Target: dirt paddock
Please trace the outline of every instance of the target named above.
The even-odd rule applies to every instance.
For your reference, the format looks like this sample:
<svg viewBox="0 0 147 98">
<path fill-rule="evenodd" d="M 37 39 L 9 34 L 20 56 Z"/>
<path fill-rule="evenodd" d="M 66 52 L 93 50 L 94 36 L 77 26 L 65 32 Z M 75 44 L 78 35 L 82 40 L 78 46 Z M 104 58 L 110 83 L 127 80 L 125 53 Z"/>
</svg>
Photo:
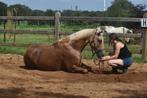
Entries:
<svg viewBox="0 0 147 98">
<path fill-rule="evenodd" d="M 0 54 L 0 98 L 125 98 L 147 98 L 147 64 L 138 64 L 134 63 L 130 68 L 128 72 L 124 74 L 110 74 L 106 72 L 107 73 L 95 73 L 81 74 L 69 73 L 61 71 L 49 71 L 29 70 L 24 68 L 23 57 L 19 55 L 5 54 Z M 94 66 L 91 60 L 84 60 L 85 63 L 91 66 Z"/>
</svg>

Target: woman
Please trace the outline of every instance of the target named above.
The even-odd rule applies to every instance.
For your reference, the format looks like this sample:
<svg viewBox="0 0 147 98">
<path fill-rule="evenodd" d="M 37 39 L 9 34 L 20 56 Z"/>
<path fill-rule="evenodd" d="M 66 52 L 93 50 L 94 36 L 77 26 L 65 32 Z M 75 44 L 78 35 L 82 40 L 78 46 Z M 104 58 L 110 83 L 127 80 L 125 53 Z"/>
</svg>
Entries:
<svg viewBox="0 0 147 98">
<path fill-rule="evenodd" d="M 130 51 L 128 49 L 126 45 L 126 44 L 123 43 L 118 37 L 115 33 L 113 33 L 109 35 L 109 39 L 111 44 L 113 45 L 114 51 L 112 54 L 113 55 L 107 56 L 105 56 L 100 59 L 103 61 L 108 61 L 108 65 L 112 66 L 112 72 L 117 73 L 118 73 L 118 69 L 122 71 L 122 72 L 126 72 L 128 68 L 132 63 L 132 55 Z"/>
</svg>

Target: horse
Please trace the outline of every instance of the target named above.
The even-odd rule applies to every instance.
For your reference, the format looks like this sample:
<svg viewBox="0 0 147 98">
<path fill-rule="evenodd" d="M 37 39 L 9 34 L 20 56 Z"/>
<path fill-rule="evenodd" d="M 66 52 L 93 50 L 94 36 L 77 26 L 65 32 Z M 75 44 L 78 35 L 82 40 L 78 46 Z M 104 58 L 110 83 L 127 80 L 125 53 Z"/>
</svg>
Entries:
<svg viewBox="0 0 147 98">
<path fill-rule="evenodd" d="M 120 34 L 133 34 L 133 30 L 129 29 L 125 27 L 121 27 L 107 26 L 103 26 L 103 28 L 104 28 L 106 33 L 109 34 L 113 33 Z M 129 44 L 132 39 L 126 36 L 125 38 L 124 36 L 124 40 L 127 44 L 128 42 Z"/>
<path fill-rule="evenodd" d="M 125 27 L 119 27 L 107 26 L 103 26 L 103 27 L 107 33 L 116 33 L 117 35 L 117 33 L 121 34 L 125 34 L 129 33 L 132 34 L 133 32 L 133 31 Z"/>
<path fill-rule="evenodd" d="M 51 45 L 32 45 L 28 47 L 25 54 L 24 55 L 24 59 L 25 67 L 27 68 L 43 70 L 48 71 L 56 71 L 61 70 L 69 72 L 80 73 L 87 73 L 88 71 L 92 71 L 90 66 L 89 66 L 85 64 L 81 61 L 82 59 L 81 53 L 85 47 L 86 45 L 90 44 L 92 50 L 96 52 L 98 52 L 96 51 L 103 52 L 98 50 L 103 50 L 103 33 L 102 35 L 103 29 L 99 28 L 95 28 L 97 29 L 84 29 L 74 33 L 61 39 L 56 41 L 56 42 Z"/>
</svg>

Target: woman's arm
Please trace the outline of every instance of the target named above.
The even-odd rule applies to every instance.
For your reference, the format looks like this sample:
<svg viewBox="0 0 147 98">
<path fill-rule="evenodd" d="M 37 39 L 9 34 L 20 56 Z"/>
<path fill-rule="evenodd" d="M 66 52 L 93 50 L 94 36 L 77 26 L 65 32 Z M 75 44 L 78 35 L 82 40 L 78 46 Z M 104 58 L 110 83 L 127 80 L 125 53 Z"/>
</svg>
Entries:
<svg viewBox="0 0 147 98">
<path fill-rule="evenodd" d="M 107 61 L 105 60 L 117 59 L 119 55 L 121 47 L 122 47 L 122 44 L 121 43 L 117 43 L 115 46 L 114 55 L 110 56 L 105 56 L 100 60 Z"/>
</svg>

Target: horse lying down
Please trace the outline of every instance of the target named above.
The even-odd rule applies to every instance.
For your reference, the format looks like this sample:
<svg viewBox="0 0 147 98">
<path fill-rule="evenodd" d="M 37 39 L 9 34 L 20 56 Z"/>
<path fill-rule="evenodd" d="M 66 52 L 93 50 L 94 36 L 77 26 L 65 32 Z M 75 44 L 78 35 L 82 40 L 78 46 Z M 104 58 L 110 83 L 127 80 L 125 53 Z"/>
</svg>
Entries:
<svg viewBox="0 0 147 98">
<path fill-rule="evenodd" d="M 86 73 L 91 70 L 91 67 L 87 66 L 81 62 L 82 56 L 81 58 L 81 53 L 87 44 L 89 43 L 92 49 L 96 51 L 101 49 L 103 40 L 103 36 L 101 32 L 104 31 L 99 28 L 95 29 L 85 29 L 72 34 L 64 38 L 59 40 L 55 43 L 51 45 L 33 45 L 29 47 L 28 48 L 24 56 L 24 61 L 25 65 L 27 68 L 43 70 L 50 71 L 54 71 L 61 70 L 69 72 L 73 72 Z M 97 41 L 94 40 L 99 40 L 98 43 L 96 43 Z"/>
</svg>

